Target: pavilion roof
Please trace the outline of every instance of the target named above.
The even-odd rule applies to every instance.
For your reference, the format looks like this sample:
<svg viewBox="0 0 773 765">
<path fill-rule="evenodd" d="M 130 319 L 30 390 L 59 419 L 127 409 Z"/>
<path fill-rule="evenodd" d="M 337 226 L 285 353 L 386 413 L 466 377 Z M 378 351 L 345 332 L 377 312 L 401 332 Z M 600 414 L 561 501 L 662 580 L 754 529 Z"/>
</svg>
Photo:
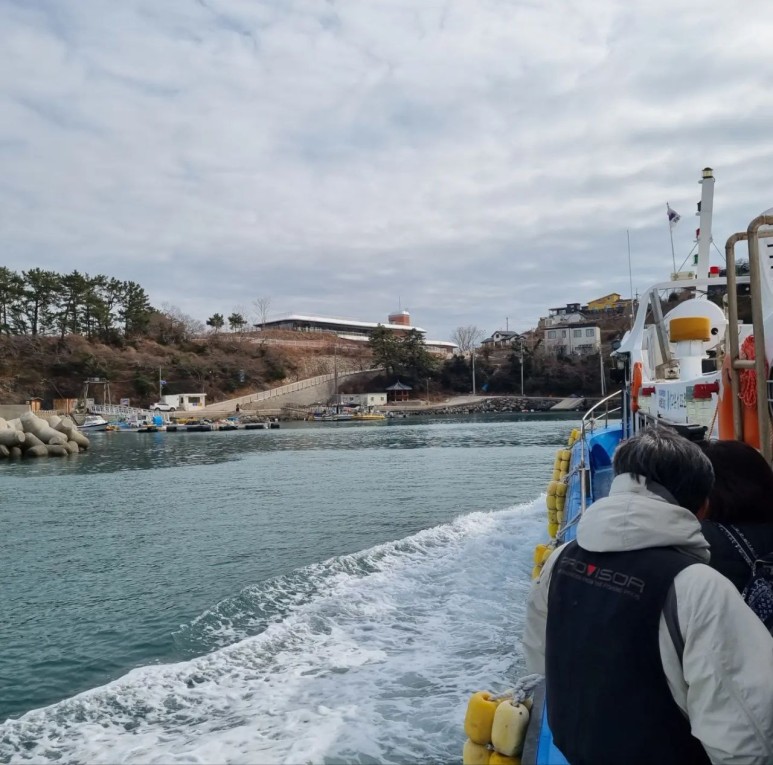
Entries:
<svg viewBox="0 0 773 765">
<path fill-rule="evenodd" d="M 386 387 L 386 391 L 407 391 L 412 390 L 412 387 L 405 384 L 403 384 L 398 378 L 397 382 L 390 386 Z"/>
</svg>

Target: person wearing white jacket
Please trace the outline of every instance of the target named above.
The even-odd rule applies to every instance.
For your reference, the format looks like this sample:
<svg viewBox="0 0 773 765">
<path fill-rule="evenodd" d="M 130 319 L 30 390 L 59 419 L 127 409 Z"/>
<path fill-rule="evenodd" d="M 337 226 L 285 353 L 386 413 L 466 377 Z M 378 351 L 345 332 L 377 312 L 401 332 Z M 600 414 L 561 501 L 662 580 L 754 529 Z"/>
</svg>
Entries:
<svg viewBox="0 0 773 765">
<path fill-rule="evenodd" d="M 718 765 L 760 765 L 773 763 L 773 638 L 727 579 L 706 564 L 711 556 L 696 514 L 705 504 L 714 474 L 706 478 L 706 459 L 699 448 L 666 428 L 646 430 L 619 446 L 614 457 L 615 476 L 608 497 L 592 503 L 578 523 L 576 542 L 561 547 L 548 559 L 529 596 L 523 645 L 528 671 L 547 675 L 548 718 L 556 743 L 570 762 L 611 762 L 622 753 L 625 762 L 686 762 L 685 750 L 668 749 L 679 736 L 664 730 L 650 730 L 649 712 L 627 715 L 628 708 L 635 712 L 637 699 L 649 689 L 667 695 L 666 703 L 644 707 L 653 714 L 674 702 L 679 712 L 666 719 L 685 716 L 698 753 L 690 760 Z M 642 610 L 656 606 L 651 634 L 637 624 L 639 593 L 658 589 L 644 574 L 648 560 L 681 561 L 669 586 L 663 609 L 642 597 Z M 642 669 L 633 659 L 651 649 L 659 666 Z M 616 570 L 629 558 L 639 565 L 639 578 Z M 625 620 L 620 639 L 603 631 L 616 629 L 615 614 L 622 608 Z M 550 624 L 551 609 L 563 622 Z M 639 742 L 648 740 L 652 743 L 641 752 Z"/>
</svg>

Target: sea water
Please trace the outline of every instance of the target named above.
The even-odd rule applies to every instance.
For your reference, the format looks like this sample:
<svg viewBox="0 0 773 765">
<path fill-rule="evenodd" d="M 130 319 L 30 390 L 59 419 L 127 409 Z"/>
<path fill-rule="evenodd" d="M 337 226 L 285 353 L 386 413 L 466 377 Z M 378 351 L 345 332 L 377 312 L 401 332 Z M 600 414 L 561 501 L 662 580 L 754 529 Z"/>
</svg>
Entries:
<svg viewBox="0 0 773 765">
<path fill-rule="evenodd" d="M 301 425 L 280 430 L 189 434 L 94 434 L 92 452 L 66 459 L 0 465 L 2 584 L 0 695 L 0 723 L 0 761 L 144 762 L 458 762 L 463 738 L 461 723 L 469 693 L 480 688 L 503 689 L 523 671 L 520 640 L 534 544 L 544 538 L 544 493 L 556 449 L 564 443 L 574 421 L 514 416 Z"/>
</svg>

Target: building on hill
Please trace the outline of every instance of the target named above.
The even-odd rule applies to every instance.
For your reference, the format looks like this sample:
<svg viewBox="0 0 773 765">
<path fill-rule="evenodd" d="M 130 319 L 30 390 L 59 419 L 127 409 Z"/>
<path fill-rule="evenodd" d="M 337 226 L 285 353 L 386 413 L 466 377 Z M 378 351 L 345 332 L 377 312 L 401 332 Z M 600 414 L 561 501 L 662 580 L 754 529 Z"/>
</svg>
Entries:
<svg viewBox="0 0 773 765">
<path fill-rule="evenodd" d="M 550 308 L 548 317 L 542 320 L 545 326 L 554 326 L 572 322 L 575 323 L 583 321 L 584 317 L 581 311 L 581 303 L 569 303 L 562 307 Z"/>
<path fill-rule="evenodd" d="M 564 325 L 544 329 L 544 348 L 546 353 L 560 355 L 585 354 L 598 353 L 601 346 L 601 332 L 598 326 L 585 323 L 569 323 Z"/>
<path fill-rule="evenodd" d="M 625 299 L 621 297 L 619 293 L 611 293 L 607 295 L 588 302 L 587 306 L 583 307 L 583 311 L 587 313 L 623 314 L 631 311 L 631 299 Z"/>
<path fill-rule="evenodd" d="M 621 295 L 618 293 L 611 293 L 602 297 L 589 301 L 587 305 L 587 310 L 592 311 L 604 310 L 606 308 L 611 308 L 621 301 Z"/>
<path fill-rule="evenodd" d="M 367 342 L 377 328 L 382 327 L 399 335 L 404 335 L 413 330 L 418 331 L 423 337 L 427 334 L 425 329 L 412 325 L 409 311 L 400 310 L 389 315 L 386 323 L 361 321 L 335 317 L 329 317 L 307 314 L 290 314 L 262 323 L 259 328 L 263 331 L 272 330 L 287 330 L 308 333 L 329 333 L 345 340 Z M 451 356 L 459 350 L 456 344 L 449 341 L 429 340 L 425 338 L 424 342 L 429 353 L 446 358 Z"/>
<path fill-rule="evenodd" d="M 263 330 L 277 329 L 304 332 L 328 332 L 336 334 L 347 339 L 368 340 L 371 334 L 380 326 L 399 334 L 404 334 L 412 329 L 423 335 L 427 334 L 425 329 L 411 325 L 409 312 L 402 311 L 398 314 L 391 314 L 387 323 L 359 321 L 335 317 L 328 317 L 306 314 L 290 314 L 261 324 Z"/>
<path fill-rule="evenodd" d="M 490 348 L 501 347 L 507 347 L 517 341 L 520 337 L 519 333 L 512 331 L 497 330 L 489 337 L 481 341 L 481 346 Z"/>
</svg>

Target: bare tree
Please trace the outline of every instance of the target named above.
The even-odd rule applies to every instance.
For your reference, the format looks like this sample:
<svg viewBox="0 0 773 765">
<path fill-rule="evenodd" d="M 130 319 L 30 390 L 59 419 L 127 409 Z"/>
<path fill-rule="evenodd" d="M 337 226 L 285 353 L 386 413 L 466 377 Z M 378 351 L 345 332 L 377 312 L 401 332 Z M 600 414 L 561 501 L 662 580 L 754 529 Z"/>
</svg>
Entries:
<svg viewBox="0 0 773 765">
<path fill-rule="evenodd" d="M 188 339 L 203 334 L 205 327 L 204 323 L 186 314 L 177 306 L 167 303 L 162 303 L 160 314 L 165 317 L 170 322 L 178 327 L 181 335 Z"/>
<path fill-rule="evenodd" d="M 463 354 L 470 352 L 477 344 L 484 334 L 483 330 L 474 325 L 462 326 L 456 328 L 452 335 L 452 340 L 459 348 Z"/>
<path fill-rule="evenodd" d="M 267 321 L 269 312 L 271 307 L 271 297 L 259 297 L 252 303 L 262 330 Z"/>
</svg>

